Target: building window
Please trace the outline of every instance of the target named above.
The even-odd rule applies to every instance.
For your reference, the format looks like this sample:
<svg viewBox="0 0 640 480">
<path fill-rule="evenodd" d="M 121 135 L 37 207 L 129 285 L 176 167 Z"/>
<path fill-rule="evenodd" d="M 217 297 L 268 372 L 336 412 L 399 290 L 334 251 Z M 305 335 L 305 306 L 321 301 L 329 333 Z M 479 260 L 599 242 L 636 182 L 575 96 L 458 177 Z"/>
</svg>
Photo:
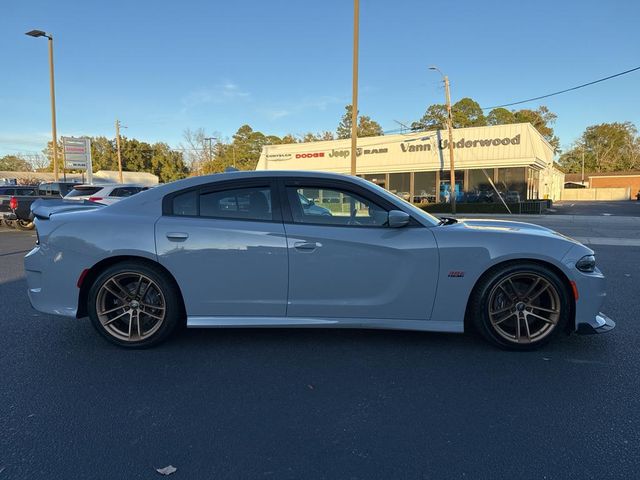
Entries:
<svg viewBox="0 0 640 480">
<path fill-rule="evenodd" d="M 406 200 L 410 200 L 410 173 L 389 173 L 389 181 L 388 190 L 401 198 Z"/>
<path fill-rule="evenodd" d="M 414 202 L 419 203 L 436 202 L 436 172 L 416 172 L 414 175 Z"/>
<path fill-rule="evenodd" d="M 375 174 L 367 174 L 363 175 L 363 178 L 384 188 L 386 188 L 386 174 L 384 173 L 379 173 Z"/>
<path fill-rule="evenodd" d="M 508 202 L 518 202 L 527 198 L 528 188 L 527 189 L 526 167 L 516 167 L 514 168 L 498 168 L 498 175 L 496 183 L 496 187 Z"/>
<path fill-rule="evenodd" d="M 440 171 L 440 177 L 439 200 L 441 202 L 449 202 L 450 194 L 450 179 L 451 175 L 449 170 L 444 171 Z M 464 196 L 464 170 L 455 170 L 455 185 L 456 201 L 462 201 Z"/>
</svg>

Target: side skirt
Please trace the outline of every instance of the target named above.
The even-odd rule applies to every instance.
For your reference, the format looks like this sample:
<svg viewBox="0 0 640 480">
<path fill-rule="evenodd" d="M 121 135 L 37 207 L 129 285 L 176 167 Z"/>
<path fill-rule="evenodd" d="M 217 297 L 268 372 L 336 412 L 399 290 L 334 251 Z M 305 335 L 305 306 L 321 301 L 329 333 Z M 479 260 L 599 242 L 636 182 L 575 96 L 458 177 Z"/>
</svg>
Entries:
<svg viewBox="0 0 640 480">
<path fill-rule="evenodd" d="M 441 332 L 462 333 L 464 328 L 463 322 L 452 322 L 417 320 L 375 319 L 351 318 L 310 318 L 288 317 L 229 317 L 207 316 L 188 316 L 187 321 L 187 328 L 221 328 L 225 327 L 240 328 L 350 328 L 407 330 Z"/>
</svg>

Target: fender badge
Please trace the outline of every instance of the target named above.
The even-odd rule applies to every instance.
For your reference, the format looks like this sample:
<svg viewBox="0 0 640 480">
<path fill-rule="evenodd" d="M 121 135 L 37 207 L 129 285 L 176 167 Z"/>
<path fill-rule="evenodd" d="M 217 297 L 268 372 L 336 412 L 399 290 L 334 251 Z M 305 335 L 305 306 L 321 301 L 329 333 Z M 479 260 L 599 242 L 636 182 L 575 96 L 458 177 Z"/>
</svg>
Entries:
<svg viewBox="0 0 640 480">
<path fill-rule="evenodd" d="M 465 274 L 464 271 L 450 271 L 448 275 L 448 277 L 453 278 L 459 278 L 464 277 Z"/>
</svg>

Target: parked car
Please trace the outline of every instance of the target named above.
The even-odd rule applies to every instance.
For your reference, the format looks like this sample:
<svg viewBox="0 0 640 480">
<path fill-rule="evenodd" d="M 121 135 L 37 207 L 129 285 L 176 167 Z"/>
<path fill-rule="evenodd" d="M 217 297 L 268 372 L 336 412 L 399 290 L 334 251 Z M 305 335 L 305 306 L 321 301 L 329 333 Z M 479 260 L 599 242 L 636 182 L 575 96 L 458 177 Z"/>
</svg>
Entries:
<svg viewBox="0 0 640 480">
<path fill-rule="evenodd" d="M 302 193 L 298 193 L 301 205 L 304 210 L 306 214 L 313 215 L 326 215 L 331 216 L 332 214 L 330 210 L 324 207 L 315 204 L 314 200 L 305 197 Z"/>
<path fill-rule="evenodd" d="M 486 339 L 503 348 L 522 350 L 541 346 L 561 332 L 600 333 L 613 329 L 616 324 L 599 310 L 604 298 L 604 276 L 597 267 L 593 250 L 545 227 L 512 221 L 438 219 L 365 179 L 328 173 L 255 171 L 194 177 L 163 185 L 108 206 L 40 203 L 33 208 L 39 241 L 24 259 L 30 303 L 41 312 L 80 318 L 88 316 L 96 330 L 107 340 L 124 347 L 147 347 L 163 341 L 184 321 L 190 327 L 314 327 L 375 328 L 449 332 L 461 332 L 473 324 Z M 330 215 L 315 215 L 303 207 L 300 192 L 318 189 L 321 197 L 342 198 L 356 208 Z M 247 198 L 246 208 L 229 210 L 224 205 L 239 204 L 238 197 Z"/>
<path fill-rule="evenodd" d="M 68 194 L 64 196 L 64 200 L 82 201 L 86 200 L 107 205 L 111 204 L 140 192 L 148 189 L 148 187 L 140 184 L 91 184 L 89 185 L 76 185 Z"/>
<path fill-rule="evenodd" d="M 54 200 L 61 200 L 63 195 L 69 192 L 78 183 L 70 182 L 47 182 L 34 186 L 22 187 L 16 186 L 1 188 L 16 188 L 21 190 L 15 190 L 15 195 L 4 200 L 6 201 L 0 201 L 0 212 L 8 224 L 15 225 L 18 229 L 29 230 L 34 228 L 30 214 L 31 206 L 36 200 L 41 199 L 49 201 Z"/>
<path fill-rule="evenodd" d="M 418 194 L 414 195 L 414 200 L 413 198 L 414 203 L 432 203 L 436 201 L 436 197 L 435 193 L 430 193 L 430 194 L 425 190 L 421 190 Z"/>
<path fill-rule="evenodd" d="M 9 226 L 15 226 L 19 229 L 29 229 L 33 228 L 33 224 L 28 218 L 32 198 L 37 198 L 38 194 L 38 187 L 33 185 L 27 186 L 10 185 L 8 186 L 0 186 L 0 219 Z"/>
</svg>

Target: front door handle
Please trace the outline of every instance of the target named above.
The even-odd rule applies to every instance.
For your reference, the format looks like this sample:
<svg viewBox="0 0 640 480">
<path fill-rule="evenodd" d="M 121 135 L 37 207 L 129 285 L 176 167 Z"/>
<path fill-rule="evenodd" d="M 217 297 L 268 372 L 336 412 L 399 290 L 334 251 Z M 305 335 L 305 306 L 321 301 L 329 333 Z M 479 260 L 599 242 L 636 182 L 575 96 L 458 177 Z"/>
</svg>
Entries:
<svg viewBox="0 0 640 480">
<path fill-rule="evenodd" d="M 294 248 L 304 251 L 312 251 L 322 246 L 322 244 L 318 242 L 298 242 L 294 243 Z"/>
<path fill-rule="evenodd" d="M 186 240 L 189 236 L 188 233 L 184 232 L 167 232 L 166 235 L 167 238 L 172 241 L 182 241 Z"/>
</svg>

